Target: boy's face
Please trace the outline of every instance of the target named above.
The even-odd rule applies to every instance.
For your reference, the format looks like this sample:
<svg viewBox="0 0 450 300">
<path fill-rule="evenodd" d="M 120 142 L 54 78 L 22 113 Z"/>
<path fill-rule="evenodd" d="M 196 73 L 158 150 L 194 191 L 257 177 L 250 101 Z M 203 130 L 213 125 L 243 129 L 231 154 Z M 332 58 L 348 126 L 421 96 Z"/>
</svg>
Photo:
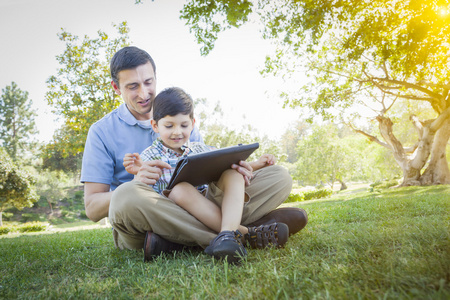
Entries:
<svg viewBox="0 0 450 300">
<path fill-rule="evenodd" d="M 112 81 L 112 85 L 117 94 L 121 95 L 129 110 L 137 120 L 149 120 L 151 116 L 151 111 L 152 103 L 156 95 L 155 91 L 156 89 L 156 77 L 152 66 L 149 61 L 147 64 L 141 65 L 133 69 L 122 70 L 118 74 L 118 78 L 119 84 L 117 85 Z"/>
<path fill-rule="evenodd" d="M 155 132 L 159 133 L 163 143 L 165 146 L 179 153 L 182 153 L 181 146 L 185 144 L 189 139 L 190 135 L 195 123 L 195 119 L 191 119 L 189 115 L 180 114 L 173 116 L 168 115 L 160 119 L 157 123 L 153 120 L 151 121 L 153 129 Z"/>
</svg>

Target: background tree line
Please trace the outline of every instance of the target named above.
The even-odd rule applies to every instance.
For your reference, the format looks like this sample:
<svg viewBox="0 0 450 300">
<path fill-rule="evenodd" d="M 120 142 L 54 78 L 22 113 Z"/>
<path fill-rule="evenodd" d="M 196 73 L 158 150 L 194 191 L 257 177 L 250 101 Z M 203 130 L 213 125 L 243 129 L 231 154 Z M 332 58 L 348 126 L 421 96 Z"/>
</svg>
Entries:
<svg viewBox="0 0 450 300">
<path fill-rule="evenodd" d="M 212 52 L 220 32 L 256 19 L 263 22 L 262 35 L 277 44 L 278 50 L 266 58 L 263 74 L 267 76 L 280 76 L 295 83 L 296 89 L 279 91 L 287 107 L 302 107 L 307 112 L 275 141 L 258 134 L 250 124 L 239 130 L 233 130 L 221 122 L 222 113 L 220 103 L 211 104 L 205 99 L 196 99 L 196 113 L 205 142 L 218 147 L 258 141 L 261 145 L 255 156 L 265 153 L 273 153 L 299 183 L 312 185 L 320 183 L 332 185 L 337 181 L 344 187 L 349 180 L 372 181 L 403 176 L 402 185 L 442 184 L 450 182 L 448 143 L 450 135 L 449 63 L 447 54 L 450 49 L 448 11 L 444 13 L 445 1 L 377 1 L 355 3 L 351 1 L 304 1 L 281 0 L 276 2 L 265 0 L 218 1 L 192 0 L 185 4 L 181 17 L 202 46 L 202 55 Z M 117 50 L 131 43 L 127 23 L 114 25 L 116 33 L 110 34 L 99 30 L 96 37 L 79 37 L 63 30 L 57 35 L 66 46 L 65 51 L 56 57 L 61 68 L 47 80 L 46 100 L 55 114 L 61 117 L 63 125 L 55 131 L 52 141 L 39 146 L 32 140 L 36 133 L 31 98 L 13 82 L 2 90 L 0 110 L 0 138 L 2 149 L 0 212 L 12 204 L 21 207 L 36 200 L 31 176 L 12 170 L 24 170 L 43 177 L 43 171 L 68 173 L 77 178 L 80 168 L 85 139 L 90 125 L 120 104 L 120 99 L 110 87 L 109 60 Z M 373 113 L 367 121 L 362 108 L 370 108 Z M 29 189 L 29 193 L 18 196 L 21 184 Z M 24 200 L 16 205 L 11 193 Z M 298 73 L 308 70 L 306 82 Z M 45 191 L 37 189 L 38 194 Z"/>
</svg>

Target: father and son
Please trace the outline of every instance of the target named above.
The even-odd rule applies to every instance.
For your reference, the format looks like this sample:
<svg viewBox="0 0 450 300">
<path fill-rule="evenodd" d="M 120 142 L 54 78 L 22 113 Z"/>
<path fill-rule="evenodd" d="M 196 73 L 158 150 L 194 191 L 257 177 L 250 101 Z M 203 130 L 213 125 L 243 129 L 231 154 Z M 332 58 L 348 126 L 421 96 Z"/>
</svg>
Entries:
<svg viewBox="0 0 450 300">
<path fill-rule="evenodd" d="M 214 150 L 209 146 L 205 145 L 195 123 L 192 97 L 180 88 L 168 88 L 156 95 L 156 65 L 147 52 L 136 47 L 125 47 L 115 53 L 110 63 L 111 83 L 115 92 L 123 98 L 124 103 L 91 126 L 87 137 L 83 158 L 81 180 L 84 184 L 86 215 L 95 222 L 107 216 L 112 226 L 115 246 L 121 249 L 144 249 L 144 260 L 151 260 L 161 254 L 196 247 L 202 247 L 205 253 L 218 259 L 225 259 L 231 263 L 238 263 L 247 256 L 247 248 L 283 247 L 289 236 L 303 229 L 307 223 L 307 213 L 302 209 L 292 207 L 276 208 L 289 197 L 293 181 L 285 169 L 275 164 L 275 156 L 266 153 L 254 162 L 241 161 L 225 171 L 217 182 L 195 187 L 183 181 L 168 191 L 167 186 L 173 173 L 177 160 L 184 156 Z"/>
</svg>

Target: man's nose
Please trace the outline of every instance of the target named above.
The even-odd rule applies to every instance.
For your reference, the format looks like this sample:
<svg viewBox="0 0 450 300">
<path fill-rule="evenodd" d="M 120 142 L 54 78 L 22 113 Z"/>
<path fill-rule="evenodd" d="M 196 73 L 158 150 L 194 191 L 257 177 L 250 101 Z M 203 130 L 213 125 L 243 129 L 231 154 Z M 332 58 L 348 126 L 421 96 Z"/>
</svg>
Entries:
<svg viewBox="0 0 450 300">
<path fill-rule="evenodd" d="M 142 86 L 140 86 L 138 93 L 139 97 L 144 100 L 145 98 L 146 100 L 146 95 L 147 93 L 146 89 Z"/>
</svg>

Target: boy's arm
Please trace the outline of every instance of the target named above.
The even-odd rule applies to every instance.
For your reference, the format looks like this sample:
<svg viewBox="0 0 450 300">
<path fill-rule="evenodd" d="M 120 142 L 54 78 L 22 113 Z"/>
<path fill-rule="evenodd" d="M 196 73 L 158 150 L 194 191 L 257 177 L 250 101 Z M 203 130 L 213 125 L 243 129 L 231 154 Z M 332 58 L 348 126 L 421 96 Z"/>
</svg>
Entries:
<svg viewBox="0 0 450 300">
<path fill-rule="evenodd" d="M 253 169 L 253 171 L 255 171 L 267 166 L 273 165 L 276 163 L 276 159 L 274 155 L 270 154 L 263 154 L 258 160 L 249 163 L 250 165 Z"/>
</svg>

